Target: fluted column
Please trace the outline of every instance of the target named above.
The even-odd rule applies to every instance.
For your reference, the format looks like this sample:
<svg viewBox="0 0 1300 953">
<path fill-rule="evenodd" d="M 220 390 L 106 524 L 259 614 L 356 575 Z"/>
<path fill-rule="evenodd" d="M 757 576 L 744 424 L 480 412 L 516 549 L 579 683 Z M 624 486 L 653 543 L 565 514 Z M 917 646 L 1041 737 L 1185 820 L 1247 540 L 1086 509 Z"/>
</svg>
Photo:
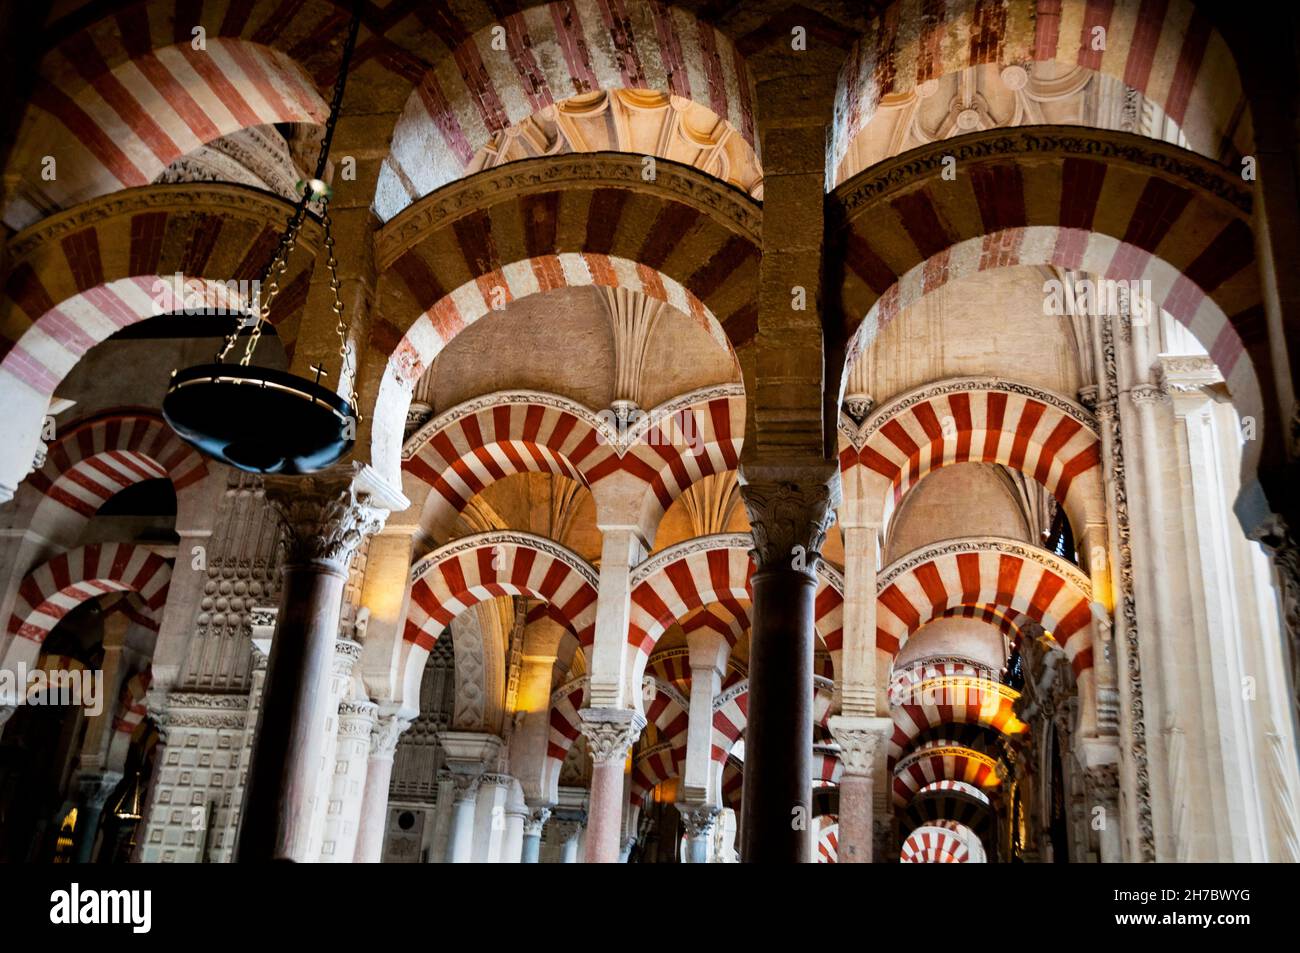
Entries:
<svg viewBox="0 0 1300 953">
<path fill-rule="evenodd" d="M 815 575 L 821 547 L 832 518 L 830 487 L 808 480 L 800 484 L 778 479 L 758 478 L 754 468 L 742 468 L 741 494 L 750 518 L 755 543 L 752 611 L 748 719 L 746 734 L 741 857 L 744 862 L 806 863 L 812 860 L 811 836 L 812 710 Z M 828 464 L 815 474 L 829 480 L 835 472 L 834 464 Z"/>
<path fill-rule="evenodd" d="M 892 732 L 892 720 L 886 718 L 839 715 L 830 718 L 829 729 L 842 750 L 840 754 L 843 770 L 839 786 L 839 863 L 871 863 L 873 859 L 875 777 L 882 768 L 887 741 Z"/>
<path fill-rule="evenodd" d="M 363 489 L 353 469 L 340 474 L 301 478 L 267 477 L 266 495 L 281 523 L 285 552 L 281 601 L 242 814 L 238 856 L 241 861 L 308 860 L 312 815 L 311 804 L 326 740 L 321 726 L 349 561 L 364 538 L 380 528 L 390 509 L 401 501 L 400 495 Z"/>
<path fill-rule="evenodd" d="M 587 709 L 580 710 L 581 729 L 588 742 L 588 750 L 593 760 L 593 773 L 588 814 L 585 859 L 587 863 L 617 863 L 619 854 L 625 769 L 628 754 L 645 725 L 645 718 L 638 712 L 622 709 Z"/>
<path fill-rule="evenodd" d="M 538 807 L 531 809 L 524 819 L 523 830 L 523 840 L 521 856 L 521 863 L 539 863 L 540 845 L 544 828 L 551 815 L 551 809 L 547 807 Z"/>
<path fill-rule="evenodd" d="M 394 715 L 384 715 L 376 718 L 370 736 L 369 755 L 366 765 L 366 778 L 361 805 L 355 856 L 355 863 L 380 863 L 387 828 L 388 798 L 395 752 L 400 736 L 410 726 L 410 721 Z"/>
<path fill-rule="evenodd" d="M 686 862 L 694 864 L 709 863 L 711 859 L 711 843 L 720 808 L 709 805 L 684 805 L 678 805 L 683 821 L 683 828 L 686 839 Z"/>
</svg>

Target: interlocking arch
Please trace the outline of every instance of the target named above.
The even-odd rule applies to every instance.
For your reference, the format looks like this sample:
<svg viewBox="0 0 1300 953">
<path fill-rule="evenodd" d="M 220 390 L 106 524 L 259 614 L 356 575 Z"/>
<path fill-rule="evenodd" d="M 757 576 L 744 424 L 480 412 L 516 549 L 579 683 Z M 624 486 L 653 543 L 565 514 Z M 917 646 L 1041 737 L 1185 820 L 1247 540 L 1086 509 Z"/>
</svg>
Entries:
<svg viewBox="0 0 1300 953">
<path fill-rule="evenodd" d="M 429 422 L 408 440 L 403 451 L 403 470 L 430 488 L 422 521 L 436 537 L 446 532 L 469 500 L 493 482 L 522 472 L 546 472 L 573 479 L 590 488 L 621 472 L 645 486 L 641 522 L 650 531 L 673 502 L 696 480 L 737 467 L 744 425 L 744 394 L 741 385 L 721 385 L 684 394 L 652 410 L 621 434 L 606 416 L 597 414 L 575 402 L 556 395 L 525 391 L 495 393 L 466 401 Z"/>
<path fill-rule="evenodd" d="M 691 169 L 663 162 L 653 182 L 642 182 L 635 157 L 601 153 L 566 160 L 527 161 L 484 172 L 430 195 L 384 227 L 376 236 L 380 311 L 385 317 L 372 330 L 371 345 L 385 364 L 377 378 L 363 382 L 364 403 L 373 404 L 371 453 L 374 464 L 396 482 L 403 427 L 413 385 L 456 334 L 469 324 L 520 298 L 564 287 L 629 288 L 693 317 L 721 348 L 739 347 L 752 338 L 756 327 L 759 217 L 756 203 Z M 498 200 L 483 206 L 484 194 Z"/>
<path fill-rule="evenodd" d="M 702 105 L 753 148 L 755 144 L 751 82 L 741 57 L 726 37 L 687 12 L 655 2 L 632 0 L 613 6 L 590 0 L 562 0 L 507 15 L 463 38 L 421 78 L 393 132 L 391 151 L 381 168 L 374 208 L 385 222 L 416 201 L 466 174 L 480 150 L 499 134 L 572 97 L 606 90 L 653 90 Z"/>
<path fill-rule="evenodd" d="M 1024 66 L 1040 60 L 1085 67 L 1117 79 L 1156 103 L 1184 132 L 1192 149 L 1215 158 L 1234 129 L 1243 89 L 1231 51 L 1205 15 L 1189 0 L 1151 5 L 1137 0 L 1097 3 L 1086 0 L 1028 0 L 990 5 L 978 0 L 947 0 L 938 6 L 918 0 L 897 0 L 873 21 L 849 55 L 839 76 L 829 178 L 838 182 L 840 167 L 853 139 L 869 125 L 883 96 L 912 92 L 922 83 L 978 65 Z M 1104 30 L 1101 49 L 1096 49 L 1097 28 Z"/>
<path fill-rule="evenodd" d="M 889 742 L 888 761 L 893 764 L 924 732 L 953 724 L 973 724 L 983 726 L 1006 735 L 1018 735 L 1028 729 L 1016 716 L 1014 707 L 1020 693 L 995 680 L 989 672 L 967 664 L 945 662 L 936 664 L 923 664 L 906 671 L 903 678 L 894 677 L 890 691 L 890 701 L 894 730 Z"/>
</svg>

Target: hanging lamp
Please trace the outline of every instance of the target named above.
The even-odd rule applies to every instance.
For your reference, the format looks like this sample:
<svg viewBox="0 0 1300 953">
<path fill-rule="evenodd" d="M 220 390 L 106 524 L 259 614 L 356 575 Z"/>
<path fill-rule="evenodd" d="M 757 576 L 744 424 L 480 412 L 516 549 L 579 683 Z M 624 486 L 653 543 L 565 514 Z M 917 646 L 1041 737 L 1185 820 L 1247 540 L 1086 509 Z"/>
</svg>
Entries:
<svg viewBox="0 0 1300 953">
<path fill-rule="evenodd" d="M 246 316 L 241 313 L 213 363 L 173 371 L 162 405 L 163 417 L 180 437 L 204 453 L 241 470 L 258 473 L 302 474 L 324 469 L 352 449 L 360 420 L 353 381 L 352 359 L 347 343 L 329 208 L 330 189 L 324 181 L 327 160 L 342 101 L 349 65 L 359 31 L 361 3 L 355 3 L 313 179 L 298 184 L 302 193 L 276 249 L 262 273 L 254 325 L 239 363 L 226 363 Z M 347 399 L 320 383 L 324 366 L 313 367 L 317 377 L 312 381 L 291 373 L 251 364 L 310 205 L 315 201 L 320 207 L 339 346 L 340 376 L 347 381 L 351 396 Z"/>
</svg>

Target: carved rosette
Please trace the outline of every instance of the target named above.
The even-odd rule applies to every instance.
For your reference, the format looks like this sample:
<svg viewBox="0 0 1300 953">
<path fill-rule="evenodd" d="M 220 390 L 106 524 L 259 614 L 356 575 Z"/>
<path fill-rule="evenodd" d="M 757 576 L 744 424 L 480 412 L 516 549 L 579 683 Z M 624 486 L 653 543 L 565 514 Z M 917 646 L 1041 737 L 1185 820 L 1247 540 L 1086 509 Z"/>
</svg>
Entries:
<svg viewBox="0 0 1300 953">
<path fill-rule="evenodd" d="M 692 806 L 686 805 L 679 805 L 685 837 L 692 839 L 711 836 L 718 817 L 720 813 L 720 807 L 705 805 Z"/>
<path fill-rule="evenodd" d="M 581 719 L 580 729 L 587 740 L 588 752 L 597 766 L 623 762 L 646 725 L 646 719 L 639 712 L 621 709 L 583 709 L 578 712 Z"/>
<path fill-rule="evenodd" d="M 530 810 L 525 817 L 523 830 L 525 836 L 540 837 L 544 828 L 552 813 L 550 808 L 543 807 Z"/>
<path fill-rule="evenodd" d="M 391 759 L 396 749 L 400 736 L 411 724 L 409 720 L 392 715 L 378 717 L 371 731 L 370 740 L 370 757 L 375 758 Z"/>
<path fill-rule="evenodd" d="M 751 555 L 758 570 L 794 568 L 815 578 L 817 564 L 826 535 L 834 520 L 830 487 L 824 483 L 798 484 L 792 482 L 759 480 L 742 484 L 740 491 L 751 523 L 754 545 Z"/>
<path fill-rule="evenodd" d="M 341 574 L 364 539 L 382 528 L 389 511 L 373 505 L 368 494 L 357 491 L 351 482 L 309 477 L 296 478 L 267 478 L 266 497 L 281 526 L 286 566 L 316 565 Z"/>
</svg>

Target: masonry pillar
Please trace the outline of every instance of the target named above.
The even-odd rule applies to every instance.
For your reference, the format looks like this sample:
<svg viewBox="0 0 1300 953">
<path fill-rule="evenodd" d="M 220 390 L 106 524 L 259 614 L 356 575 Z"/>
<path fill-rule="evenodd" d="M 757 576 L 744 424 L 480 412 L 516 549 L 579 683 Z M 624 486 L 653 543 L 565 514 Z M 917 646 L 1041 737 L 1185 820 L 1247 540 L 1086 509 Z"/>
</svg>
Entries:
<svg viewBox="0 0 1300 953">
<path fill-rule="evenodd" d="M 551 815 L 551 809 L 547 807 L 531 808 L 524 820 L 523 829 L 523 839 L 521 855 L 521 863 L 532 864 L 539 862 L 541 841 L 544 828 Z"/>
<path fill-rule="evenodd" d="M 877 774 L 883 774 L 884 752 L 893 727 L 890 718 L 837 715 L 830 718 L 829 729 L 840 747 L 843 770 L 839 785 L 839 863 L 871 863 L 873 859 L 875 780 Z"/>
<path fill-rule="evenodd" d="M 334 474 L 300 478 L 266 477 L 267 498 L 281 522 L 286 552 L 283 568 L 281 602 L 243 808 L 238 855 L 240 861 L 308 860 L 312 816 L 311 803 L 326 742 L 321 726 L 349 561 L 364 537 L 379 529 L 390 510 L 406 503 L 398 494 L 363 487 L 355 468 L 346 467 Z"/>
<path fill-rule="evenodd" d="M 588 742 L 588 749 L 594 762 L 588 816 L 585 859 L 587 863 L 616 863 L 619 856 L 626 762 L 629 752 L 645 725 L 645 718 L 640 713 L 626 709 L 586 708 L 579 712 L 582 721 L 581 729 Z"/>
<path fill-rule="evenodd" d="M 712 705 L 719 691 L 730 648 L 722 634 L 711 630 L 697 630 L 687 636 L 691 677 L 687 747 L 682 796 L 683 800 L 692 807 L 710 803 L 717 804 L 720 795 L 719 784 L 715 783 L 716 763 L 712 757 Z"/>
<path fill-rule="evenodd" d="M 355 854 L 355 863 L 377 863 L 381 861 L 388 820 L 388 798 L 395 752 L 400 736 L 411 722 L 396 715 L 382 715 L 375 718 L 371 731 L 364 789 L 362 796 Z"/>
<path fill-rule="evenodd" d="M 831 498 L 828 484 L 749 479 L 742 466 L 742 496 L 749 514 L 755 545 L 752 555 L 757 567 L 751 581 L 753 591 L 748 716 L 746 735 L 741 858 L 745 862 L 811 863 L 814 610 L 817 560 L 831 519 Z"/>
<path fill-rule="evenodd" d="M 686 838 L 686 862 L 693 864 L 710 863 L 713 835 L 720 808 L 708 805 L 689 805 L 683 804 L 678 806 L 682 817 L 684 833 Z"/>
<path fill-rule="evenodd" d="M 630 569 L 642 559 L 645 547 L 637 528 L 621 525 L 601 526 L 603 535 L 595 630 L 589 686 L 590 695 L 589 706 L 596 708 L 620 708 L 629 701 L 624 698 L 625 691 L 627 656 L 627 641 L 631 608 L 630 597 Z"/>
</svg>

